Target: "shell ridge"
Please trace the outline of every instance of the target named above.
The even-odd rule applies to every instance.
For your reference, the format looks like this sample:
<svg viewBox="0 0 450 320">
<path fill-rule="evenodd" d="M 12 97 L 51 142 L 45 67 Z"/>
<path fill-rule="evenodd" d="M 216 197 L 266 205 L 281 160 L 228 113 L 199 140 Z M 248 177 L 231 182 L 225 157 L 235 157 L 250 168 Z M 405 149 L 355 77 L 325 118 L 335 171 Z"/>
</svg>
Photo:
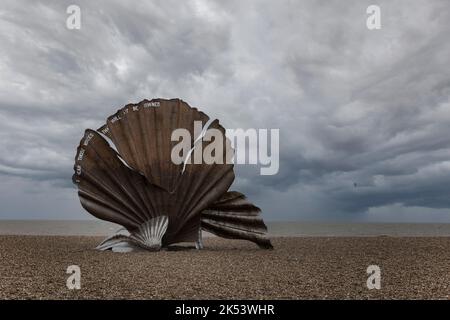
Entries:
<svg viewBox="0 0 450 320">
<path fill-rule="evenodd" d="M 98 203 L 93 202 L 88 198 L 80 197 L 80 201 L 83 208 L 84 208 L 94 216 L 108 221 L 112 221 L 122 225 L 128 228 L 133 228 L 137 223 L 132 220 L 125 215 L 118 214 L 118 212 L 114 210 L 109 209 L 108 207 L 100 206 L 99 207 Z"/>
<path fill-rule="evenodd" d="M 153 205 L 153 203 L 150 199 L 147 191 L 148 187 L 144 185 L 146 181 L 151 184 L 146 178 L 143 174 L 137 171 L 133 168 L 128 166 L 125 161 L 114 149 L 115 154 L 119 160 L 126 165 L 127 169 L 131 170 L 137 175 L 141 176 L 143 181 L 139 181 L 140 188 L 136 187 L 136 181 L 130 181 L 130 175 L 124 175 L 124 179 L 126 179 L 128 183 L 127 185 L 132 188 L 134 192 L 128 194 L 135 194 L 139 196 L 139 206 L 142 213 L 141 217 L 144 220 L 149 217 L 155 216 L 156 211 Z M 124 192 L 128 193 L 127 188 L 123 187 Z M 116 181 L 118 185 L 121 185 L 120 181 Z"/>
<path fill-rule="evenodd" d="M 135 223 L 139 223 L 139 220 L 136 220 L 136 218 L 130 215 L 126 210 L 130 210 L 128 207 L 124 206 L 119 202 L 114 205 L 116 206 L 112 206 L 108 201 L 104 200 L 104 198 L 90 192 L 84 190 L 80 191 L 79 195 L 91 201 L 97 202 L 99 204 L 109 209 L 117 212 L 125 216 L 129 219 Z"/>
<path fill-rule="evenodd" d="M 120 196 L 120 193 L 110 187 L 103 182 L 103 180 L 99 179 L 94 175 L 91 174 L 90 170 L 86 169 L 84 169 L 83 175 L 85 179 L 85 182 L 89 183 L 94 189 L 97 189 L 113 198 L 116 202 L 121 203 L 129 210 L 132 212 L 135 212 L 138 216 L 139 214 L 137 208 L 133 208 L 135 207 L 129 205 L 129 201 L 124 201 L 124 198 Z"/>
<path fill-rule="evenodd" d="M 134 189 L 134 182 L 130 181 L 132 174 L 131 172 L 127 172 L 128 167 L 123 167 L 123 172 L 118 171 L 120 175 L 127 183 L 127 188 L 118 179 L 118 175 L 109 173 L 114 171 L 110 170 L 102 170 L 108 178 L 112 180 L 111 186 L 117 185 L 120 191 L 124 193 L 127 197 L 129 202 L 135 206 L 134 210 L 141 218 L 145 218 L 145 204 L 139 202 L 139 199 L 134 197 L 135 193 L 131 193 L 128 189 L 130 187 Z M 102 157 L 95 148 L 92 148 L 96 155 L 96 160 L 101 162 L 107 167 L 111 168 L 111 164 Z M 95 179 L 95 183 L 100 183 L 101 179 Z M 115 155 L 115 153 L 113 149 L 107 150 Z M 99 139 L 104 139 L 94 131 Z M 119 167 L 122 164 L 118 163 Z M 109 187 L 108 190 L 112 191 Z"/>
<path fill-rule="evenodd" d="M 231 173 L 233 177 L 227 188 L 230 186 L 234 179 L 234 175 L 230 169 L 231 168 L 227 168 L 222 171 L 220 175 L 215 179 L 208 179 L 212 172 L 212 170 L 208 171 L 205 170 L 205 175 L 198 179 L 200 182 L 196 186 L 196 191 L 198 190 L 204 181 L 208 181 L 207 185 L 205 185 L 202 192 L 193 193 L 186 203 L 190 205 L 183 211 L 187 212 L 191 212 L 198 204 L 201 199 L 215 187 L 216 187 L 217 181 L 221 181 L 225 177 Z"/>
<path fill-rule="evenodd" d="M 202 218 L 202 223 L 214 224 L 214 225 L 225 228 L 233 229 L 239 231 L 254 233 L 257 233 L 263 235 L 266 231 L 266 229 L 261 230 L 257 229 L 249 229 L 248 227 L 248 223 L 244 228 L 244 226 L 237 224 L 233 225 L 219 220 L 214 220 L 206 218 Z"/>
<path fill-rule="evenodd" d="M 103 174 L 103 177 L 100 177 L 96 174 L 92 174 L 90 170 L 85 168 L 82 171 L 86 181 L 95 186 L 110 196 L 114 198 L 117 202 L 121 203 L 131 211 L 140 217 L 141 221 L 145 221 L 149 217 L 147 213 L 148 209 L 145 204 L 147 202 L 140 199 L 141 193 L 136 187 L 137 182 L 136 179 L 142 181 L 139 185 L 143 188 L 144 178 L 137 173 L 122 165 L 118 160 L 114 160 L 115 152 L 110 147 L 100 134 L 94 131 L 97 136 L 99 142 L 105 144 L 111 160 L 116 161 L 116 165 L 121 169 L 117 170 L 111 168 L 112 163 L 104 158 L 105 155 L 98 152 L 96 148 L 91 148 L 90 145 L 86 146 L 87 151 L 89 147 L 95 157 L 93 160 L 97 163 L 101 163 L 104 168 L 109 168 L 109 170 L 100 169 L 98 172 Z M 89 151 L 86 156 L 89 156 Z M 106 179 L 109 179 L 109 183 Z"/>
</svg>

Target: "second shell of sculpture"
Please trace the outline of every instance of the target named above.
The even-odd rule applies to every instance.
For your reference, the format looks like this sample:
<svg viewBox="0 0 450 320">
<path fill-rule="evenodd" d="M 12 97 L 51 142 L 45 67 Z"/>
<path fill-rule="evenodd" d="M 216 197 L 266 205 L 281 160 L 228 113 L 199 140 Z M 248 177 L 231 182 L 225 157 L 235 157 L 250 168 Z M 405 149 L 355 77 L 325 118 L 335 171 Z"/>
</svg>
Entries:
<svg viewBox="0 0 450 320">
<path fill-rule="evenodd" d="M 250 240 L 262 248 L 272 248 L 270 241 L 266 236 L 267 229 L 260 215 L 260 209 L 247 201 L 244 195 L 238 192 L 228 190 L 235 177 L 233 167 L 228 158 L 232 152 L 230 142 L 225 135 L 225 129 L 220 125 L 218 120 L 211 121 L 208 116 L 178 99 L 153 99 L 127 105 L 108 118 L 105 125 L 97 130 L 87 129 L 78 147 L 75 160 L 73 180 L 78 187 L 78 192 L 81 204 L 89 212 L 98 218 L 122 225 L 123 229 L 105 240 L 97 248 L 101 250 L 125 251 L 140 250 L 158 250 L 169 245 L 182 242 L 194 242 L 197 248 L 202 248 L 201 230 L 226 238 Z M 195 163 L 190 159 L 198 148 L 207 148 L 212 142 L 204 138 L 208 129 L 216 129 L 224 142 L 223 147 L 216 156 L 223 157 L 222 161 L 211 163 Z M 180 163 L 173 161 L 172 153 L 178 142 L 171 139 L 175 129 L 184 129 L 191 137 L 190 149 Z M 195 123 L 201 123 L 203 129 L 200 133 L 195 127 Z"/>
</svg>

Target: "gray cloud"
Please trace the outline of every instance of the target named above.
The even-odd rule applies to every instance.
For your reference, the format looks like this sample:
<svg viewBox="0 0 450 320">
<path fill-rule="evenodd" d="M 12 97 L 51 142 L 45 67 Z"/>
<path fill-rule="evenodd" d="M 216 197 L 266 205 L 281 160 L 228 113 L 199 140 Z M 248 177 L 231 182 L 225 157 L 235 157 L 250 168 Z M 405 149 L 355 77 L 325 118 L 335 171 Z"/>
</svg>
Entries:
<svg viewBox="0 0 450 320">
<path fill-rule="evenodd" d="M 378 221 L 450 221 L 450 203 L 447 192 L 450 182 L 450 81 L 449 56 L 450 8 L 445 1 L 378 1 L 382 11 L 382 30 L 370 31 L 365 27 L 365 10 L 373 1 L 354 1 L 343 5 L 341 1 L 198 1 L 162 1 L 140 4 L 112 1 L 96 2 L 78 1 L 82 14 L 82 29 L 74 31 L 65 28 L 67 1 L 34 1 L 25 5 L 17 1 L 5 1 L 0 11 L 0 136 L 1 218 L 40 217 L 88 218 L 80 207 L 70 180 L 75 149 L 85 128 L 98 128 L 108 115 L 127 103 L 153 97 L 179 97 L 217 118 L 228 128 L 280 128 L 280 172 L 274 176 L 259 176 L 258 168 L 239 166 L 234 188 L 244 191 L 261 207 L 267 219 L 346 219 Z"/>
</svg>

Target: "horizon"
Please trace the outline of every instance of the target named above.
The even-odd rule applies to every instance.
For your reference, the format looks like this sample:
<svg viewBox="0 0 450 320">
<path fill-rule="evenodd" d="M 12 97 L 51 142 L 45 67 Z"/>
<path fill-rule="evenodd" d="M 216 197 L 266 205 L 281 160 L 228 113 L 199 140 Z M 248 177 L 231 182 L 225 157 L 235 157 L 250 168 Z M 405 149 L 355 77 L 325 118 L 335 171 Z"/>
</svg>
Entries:
<svg viewBox="0 0 450 320">
<path fill-rule="evenodd" d="M 450 222 L 435 222 L 419 221 L 415 222 L 395 221 L 368 221 L 346 220 L 282 220 L 276 220 L 266 219 L 263 221 L 270 223 L 292 223 L 303 224 L 301 223 L 310 224 L 414 224 L 418 225 L 423 224 L 433 224 L 438 225 L 440 224 L 445 225 L 450 224 Z M 88 219 L 36 219 L 30 218 L 14 219 L 10 219 L 0 218 L 0 222 L 5 221 L 3 222 L 10 221 L 10 222 L 17 221 L 17 222 L 24 221 L 31 221 L 50 222 L 54 221 L 61 222 L 90 222 L 113 223 L 93 217 Z"/>
</svg>

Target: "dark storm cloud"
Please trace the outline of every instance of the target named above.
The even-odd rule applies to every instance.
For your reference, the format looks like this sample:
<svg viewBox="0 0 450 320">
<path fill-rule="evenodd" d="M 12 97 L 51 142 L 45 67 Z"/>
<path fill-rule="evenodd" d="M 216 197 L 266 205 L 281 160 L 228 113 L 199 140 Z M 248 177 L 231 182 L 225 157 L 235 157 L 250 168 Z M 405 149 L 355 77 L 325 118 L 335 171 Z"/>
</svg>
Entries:
<svg viewBox="0 0 450 320">
<path fill-rule="evenodd" d="M 0 145 L 1 202 L 5 205 L 0 217 L 28 216 L 27 206 L 20 202 L 33 202 L 36 216 L 55 217 L 51 212 L 64 211 L 67 217 L 84 217 L 74 191 L 70 187 L 74 152 L 85 127 L 98 128 L 107 116 L 126 103 L 139 101 L 147 97 L 179 97 L 219 119 L 227 128 L 280 128 L 280 170 L 276 176 L 260 176 L 257 167 L 239 166 L 235 188 L 244 191 L 262 208 L 268 219 L 378 219 L 387 219 L 389 210 L 398 211 L 402 221 L 408 221 L 408 211 L 417 220 L 450 221 L 450 203 L 446 194 L 450 183 L 450 44 L 447 39 L 450 31 L 450 8 L 446 1 L 353 1 L 343 5 L 341 1 L 154 1 L 147 3 L 116 1 L 78 1 L 82 16 L 82 30 L 68 30 L 65 26 L 67 6 L 73 1 L 6 1 L 0 10 Z M 365 27 L 366 9 L 369 4 L 380 4 L 382 15 L 382 30 L 370 31 Z M 55 201 L 40 201 L 43 197 Z"/>
</svg>

